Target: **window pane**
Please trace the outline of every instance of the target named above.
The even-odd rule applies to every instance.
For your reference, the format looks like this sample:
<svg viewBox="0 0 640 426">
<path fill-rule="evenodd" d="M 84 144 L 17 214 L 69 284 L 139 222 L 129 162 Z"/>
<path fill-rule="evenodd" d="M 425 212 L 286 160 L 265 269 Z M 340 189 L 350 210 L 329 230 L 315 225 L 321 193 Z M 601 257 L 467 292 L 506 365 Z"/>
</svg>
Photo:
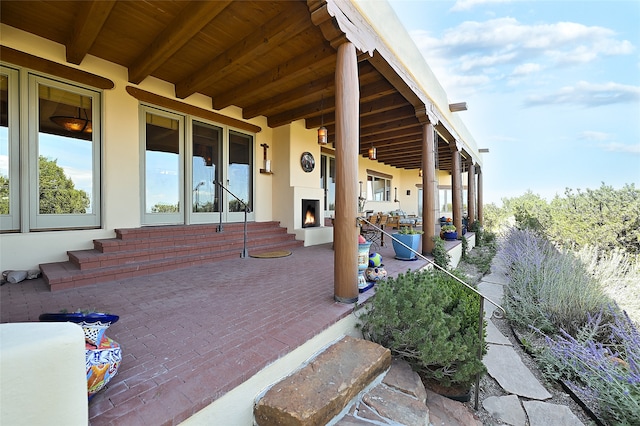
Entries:
<svg viewBox="0 0 640 426">
<path fill-rule="evenodd" d="M 251 211 L 253 211 L 252 200 L 252 184 L 253 180 L 252 171 L 252 154 L 253 139 L 251 136 L 232 131 L 229 131 L 229 182 L 228 186 L 230 191 L 247 205 Z M 237 201 L 234 197 L 230 196 L 228 202 L 228 212 L 237 212 L 244 211 L 242 204 Z"/>
<path fill-rule="evenodd" d="M 218 203 L 217 205 L 219 187 L 213 183 L 221 178 L 218 175 L 220 169 L 221 161 L 221 155 L 222 129 L 216 126 L 208 125 L 201 123 L 194 122 L 193 127 L 192 181 L 194 186 L 193 190 L 192 207 L 192 212 L 214 212 L 218 211 Z"/>
<path fill-rule="evenodd" d="M 8 111 L 9 107 L 8 102 L 8 76 L 3 74 L 0 77 L 0 215 L 7 215 L 12 213 L 10 202 L 10 168 L 8 118 L 9 114 Z"/>
<path fill-rule="evenodd" d="M 93 163 L 94 158 L 91 121 L 93 100 L 91 97 L 45 85 L 38 85 L 38 92 L 38 178 L 38 214 L 91 214 L 94 207 L 92 203 L 94 182 Z"/>
<path fill-rule="evenodd" d="M 180 146 L 179 121 L 168 117 L 146 113 L 146 150 L 145 155 L 146 213 L 176 213 L 180 211 L 180 163 L 179 150 Z"/>
</svg>

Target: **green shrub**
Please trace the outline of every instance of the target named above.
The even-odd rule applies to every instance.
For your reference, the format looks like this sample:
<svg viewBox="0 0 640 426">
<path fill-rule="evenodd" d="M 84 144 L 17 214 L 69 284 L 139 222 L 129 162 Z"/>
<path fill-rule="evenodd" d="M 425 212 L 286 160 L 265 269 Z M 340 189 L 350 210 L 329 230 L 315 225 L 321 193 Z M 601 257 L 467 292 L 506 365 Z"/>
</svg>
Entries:
<svg viewBox="0 0 640 426">
<path fill-rule="evenodd" d="M 390 349 L 393 355 L 405 359 L 425 379 L 435 380 L 445 386 L 460 386 L 469 387 L 473 382 L 477 373 L 484 372 L 484 365 L 477 355 L 482 344 L 483 354 L 486 350 L 478 335 L 478 319 L 480 311 L 480 301 L 479 296 L 442 271 L 426 270 L 418 272 L 409 272 L 387 279 L 379 284 L 368 309 L 361 315 L 359 324 L 365 338 Z"/>
<path fill-rule="evenodd" d="M 434 247 L 432 253 L 434 259 L 434 263 L 443 269 L 448 270 L 450 266 L 450 256 L 445 248 L 444 241 L 440 238 L 438 236 L 434 236 L 432 240 L 434 243 Z"/>
</svg>

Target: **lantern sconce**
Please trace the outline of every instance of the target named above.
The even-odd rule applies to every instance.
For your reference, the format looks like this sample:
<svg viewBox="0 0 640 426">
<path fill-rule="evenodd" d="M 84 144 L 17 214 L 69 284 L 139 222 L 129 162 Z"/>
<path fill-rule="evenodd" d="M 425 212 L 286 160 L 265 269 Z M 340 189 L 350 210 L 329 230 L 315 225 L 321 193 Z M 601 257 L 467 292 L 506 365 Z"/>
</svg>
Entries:
<svg viewBox="0 0 640 426">
<path fill-rule="evenodd" d="M 418 174 L 419 177 L 422 177 L 423 175 L 423 171 L 420 167 Z"/>
<path fill-rule="evenodd" d="M 397 193 L 398 188 L 396 186 L 394 189 L 395 191 L 395 195 L 394 202 L 399 202 L 398 198 Z"/>
<path fill-rule="evenodd" d="M 260 173 L 265 174 L 274 174 L 271 170 L 271 161 L 267 159 L 267 151 L 269 147 L 269 145 L 265 143 L 264 143 L 260 145 L 263 149 L 263 154 L 264 168 L 260 169 Z"/>
</svg>

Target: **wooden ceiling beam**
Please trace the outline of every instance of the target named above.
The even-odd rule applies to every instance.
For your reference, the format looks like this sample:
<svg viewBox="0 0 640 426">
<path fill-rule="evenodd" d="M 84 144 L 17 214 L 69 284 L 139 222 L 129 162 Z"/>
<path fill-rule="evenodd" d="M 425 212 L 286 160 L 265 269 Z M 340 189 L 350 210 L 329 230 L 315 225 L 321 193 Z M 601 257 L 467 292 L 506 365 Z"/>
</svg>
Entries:
<svg viewBox="0 0 640 426">
<path fill-rule="evenodd" d="M 279 113 L 290 108 L 294 108 L 301 103 L 316 102 L 322 108 L 329 105 L 329 99 L 333 108 L 333 94 L 335 90 L 335 78 L 333 74 L 319 79 L 313 80 L 293 89 L 268 98 L 243 108 L 243 118 L 248 119 L 255 117 L 259 115 L 267 116 Z"/>
<path fill-rule="evenodd" d="M 319 70 L 329 67 L 335 67 L 336 58 L 335 51 L 329 45 L 325 45 L 320 49 L 313 50 L 307 55 L 299 56 L 294 58 L 290 61 L 278 65 L 270 71 L 265 73 L 250 81 L 226 91 L 217 95 L 213 95 L 212 106 L 215 109 L 222 109 L 233 104 L 241 104 L 253 98 L 259 98 L 272 91 L 276 87 L 289 81 L 294 81 L 303 77 L 308 77 L 309 81 L 319 77 Z"/>
<path fill-rule="evenodd" d="M 196 1 L 188 4 L 180 13 L 155 39 L 142 53 L 129 68 L 129 82 L 138 84 L 160 67 L 172 56 L 184 46 L 229 5 L 231 0 L 212 2 Z"/>
<path fill-rule="evenodd" d="M 67 62 L 77 65 L 81 63 L 98 36 L 103 26 L 116 2 L 115 0 L 103 1 L 79 2 L 73 5 L 78 8 L 78 13 L 74 23 L 71 36 L 66 45 L 66 58 Z"/>
<path fill-rule="evenodd" d="M 216 57 L 200 69 L 176 84 L 176 97 L 185 98 L 191 94 L 205 90 L 209 86 L 214 85 L 216 80 L 221 80 L 238 68 L 264 55 L 270 50 L 308 28 L 309 18 L 307 11 L 301 8 L 292 8 L 286 15 L 278 15 Z"/>
</svg>

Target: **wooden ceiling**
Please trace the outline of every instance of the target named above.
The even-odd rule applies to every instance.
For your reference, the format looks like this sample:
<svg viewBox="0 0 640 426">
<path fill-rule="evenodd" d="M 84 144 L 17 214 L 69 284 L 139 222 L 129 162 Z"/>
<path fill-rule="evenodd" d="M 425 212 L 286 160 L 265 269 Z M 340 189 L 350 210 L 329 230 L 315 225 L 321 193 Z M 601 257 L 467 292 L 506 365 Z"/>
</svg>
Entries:
<svg viewBox="0 0 640 426">
<path fill-rule="evenodd" d="M 137 85 L 149 75 L 174 84 L 177 98 L 184 98 L 198 92 L 212 98 L 212 109 L 218 110 L 233 105 L 241 108 L 245 119 L 264 115 L 272 128 L 305 119 L 307 128 L 328 127 L 330 143 L 334 141 L 335 121 L 335 79 L 336 51 L 325 38 L 321 29 L 312 22 L 312 12 L 322 4 L 322 0 L 296 1 L 111 1 L 24 1 L 1 0 L 0 5 L 0 22 L 64 45 L 67 63 L 79 65 L 88 54 L 127 67 L 130 82 Z M 372 143 L 377 149 L 379 162 L 400 168 L 417 169 L 421 167 L 422 126 L 416 117 L 415 107 L 400 93 L 406 93 L 406 88 L 394 87 L 376 67 L 369 54 L 359 53 L 360 109 L 360 153 L 365 157 Z M 449 171 L 451 162 L 449 144 L 438 136 L 437 168 Z"/>
</svg>

